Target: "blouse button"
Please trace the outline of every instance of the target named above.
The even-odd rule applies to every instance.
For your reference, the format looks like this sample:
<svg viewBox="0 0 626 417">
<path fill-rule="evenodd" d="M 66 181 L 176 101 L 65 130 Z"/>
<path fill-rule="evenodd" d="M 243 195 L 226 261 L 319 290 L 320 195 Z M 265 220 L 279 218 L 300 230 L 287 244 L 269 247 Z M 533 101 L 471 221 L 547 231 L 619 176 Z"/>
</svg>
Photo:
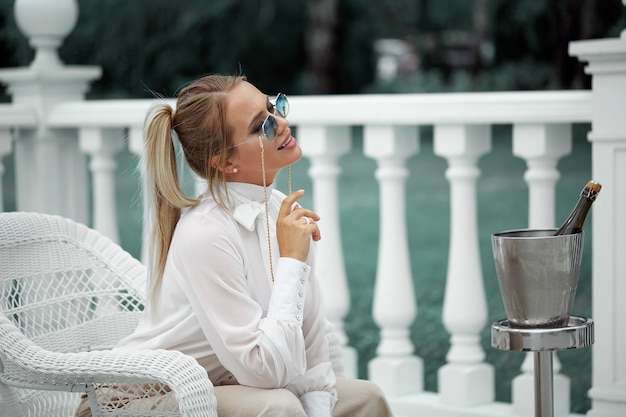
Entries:
<svg viewBox="0 0 626 417">
<path fill-rule="evenodd" d="M 302 309 L 302 303 L 297 303 L 297 307 L 298 309 Z"/>
<path fill-rule="evenodd" d="M 296 315 L 296 319 L 297 321 L 301 321 L 301 316 L 300 315 Z"/>
<path fill-rule="evenodd" d="M 308 271 L 310 267 L 308 266 L 310 265 L 305 264 L 303 267 L 304 272 L 305 271 Z"/>
<path fill-rule="evenodd" d="M 298 294 L 301 298 L 304 294 L 304 291 L 302 290 L 301 289 L 298 293 Z"/>
</svg>

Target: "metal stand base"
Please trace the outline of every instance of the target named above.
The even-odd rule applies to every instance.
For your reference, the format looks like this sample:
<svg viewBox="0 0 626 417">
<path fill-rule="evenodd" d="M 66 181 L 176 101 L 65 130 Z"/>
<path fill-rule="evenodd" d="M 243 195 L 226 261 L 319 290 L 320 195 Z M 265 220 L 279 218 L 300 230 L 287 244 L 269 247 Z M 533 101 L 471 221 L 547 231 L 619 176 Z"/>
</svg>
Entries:
<svg viewBox="0 0 626 417">
<path fill-rule="evenodd" d="M 590 346 L 594 343 L 593 319 L 571 316 L 567 326 L 560 328 L 529 328 L 511 327 L 509 320 L 501 320 L 492 324 L 492 347 L 502 350 L 523 352 L 528 351 L 534 352 L 535 402 L 535 417 L 553 417 L 554 412 L 553 393 L 553 351 L 582 348 Z"/>
</svg>

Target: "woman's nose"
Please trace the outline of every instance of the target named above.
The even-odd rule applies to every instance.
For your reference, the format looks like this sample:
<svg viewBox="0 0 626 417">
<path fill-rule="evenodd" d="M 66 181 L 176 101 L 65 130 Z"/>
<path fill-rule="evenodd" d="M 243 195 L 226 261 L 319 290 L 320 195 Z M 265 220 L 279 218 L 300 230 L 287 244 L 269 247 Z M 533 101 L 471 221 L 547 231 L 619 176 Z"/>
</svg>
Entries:
<svg viewBox="0 0 626 417">
<path fill-rule="evenodd" d="M 289 126 L 289 121 L 284 117 L 277 113 L 275 116 L 276 123 L 278 124 L 280 132 L 281 130 L 282 132 L 285 128 Z"/>
</svg>

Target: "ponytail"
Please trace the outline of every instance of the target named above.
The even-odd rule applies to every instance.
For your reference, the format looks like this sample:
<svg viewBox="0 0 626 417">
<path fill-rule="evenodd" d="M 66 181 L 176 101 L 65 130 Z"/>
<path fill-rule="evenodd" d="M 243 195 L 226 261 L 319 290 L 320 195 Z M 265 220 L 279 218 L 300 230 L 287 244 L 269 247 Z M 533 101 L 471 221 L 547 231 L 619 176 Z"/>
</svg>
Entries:
<svg viewBox="0 0 626 417">
<path fill-rule="evenodd" d="M 226 121 L 226 98 L 229 91 L 239 83 L 246 80 L 244 76 L 228 76 L 210 75 L 201 78 L 182 89 L 178 96 L 175 112 L 168 104 L 162 103 L 154 105 L 146 116 L 146 136 L 144 157 L 145 183 L 145 192 L 147 196 L 148 220 L 151 228 L 148 266 L 149 268 L 150 298 L 154 299 L 163 277 L 167 255 L 176 225 L 180 218 L 182 209 L 198 204 L 199 200 L 185 195 L 180 186 L 176 161 L 176 154 L 172 137 L 174 129 L 178 138 L 188 166 L 200 177 L 207 181 L 207 190 L 221 207 L 226 208 L 228 200 L 225 184 L 224 171 L 211 165 L 211 158 L 218 155 L 218 165 L 222 165 L 232 153 L 232 129 Z"/>
<path fill-rule="evenodd" d="M 150 280 L 150 297 L 153 298 L 161 283 L 169 248 L 176 224 L 180 218 L 182 208 L 193 206 L 198 203 L 198 199 L 192 198 L 185 195 L 180 186 L 176 161 L 176 155 L 172 135 L 172 121 L 173 109 L 167 104 L 157 104 L 151 108 L 146 119 L 147 124 L 144 159 L 145 181 L 145 190 L 147 198 L 149 224 L 151 228 L 148 264 Z"/>
</svg>

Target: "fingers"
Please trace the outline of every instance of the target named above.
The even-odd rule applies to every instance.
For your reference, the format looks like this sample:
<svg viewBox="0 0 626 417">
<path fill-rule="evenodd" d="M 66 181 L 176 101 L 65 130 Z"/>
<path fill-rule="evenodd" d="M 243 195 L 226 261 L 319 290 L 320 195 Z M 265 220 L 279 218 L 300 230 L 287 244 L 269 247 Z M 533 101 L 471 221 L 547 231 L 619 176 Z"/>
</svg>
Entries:
<svg viewBox="0 0 626 417">
<path fill-rule="evenodd" d="M 319 221 L 320 217 L 314 212 L 312 210 L 301 207 L 296 201 L 304 194 L 304 190 L 297 190 L 288 195 L 283 201 L 280 208 L 278 217 L 286 217 L 292 215 L 298 220 L 304 216 L 305 216 L 315 221 Z"/>
<path fill-rule="evenodd" d="M 285 217 L 289 215 L 293 211 L 293 207 L 299 207 L 296 201 L 304 195 L 304 190 L 301 189 L 293 192 L 288 195 L 283 201 L 280 208 L 279 213 L 279 217 Z"/>
<path fill-rule="evenodd" d="M 315 241 L 319 241 L 321 238 L 321 234 L 320 230 L 318 226 L 315 222 L 312 222 L 309 227 L 313 227 L 313 229 L 311 235 L 312 239 Z"/>
<path fill-rule="evenodd" d="M 317 241 L 321 239 L 321 233 L 317 224 L 315 220 L 310 217 L 306 216 L 301 216 L 300 220 L 304 227 L 305 227 L 309 230 L 311 234 L 311 238 L 315 241 Z M 317 219 L 318 221 L 319 219 L 319 215 Z"/>
<path fill-rule="evenodd" d="M 307 258 L 309 250 L 310 240 L 318 241 L 322 237 L 317 222 L 321 218 L 313 211 L 300 206 L 296 201 L 304 194 L 304 190 L 298 190 L 288 195 L 283 201 L 279 210 L 277 222 L 277 235 L 279 246 L 281 256 L 291 257 L 303 261 Z"/>
<path fill-rule="evenodd" d="M 320 220 L 320 216 L 318 215 L 314 212 L 312 210 L 303 208 L 298 206 L 298 207 L 293 210 L 290 214 L 296 219 L 301 222 L 303 217 L 305 217 L 309 219 L 309 224 L 312 220 L 313 221 L 315 222 Z"/>
</svg>

